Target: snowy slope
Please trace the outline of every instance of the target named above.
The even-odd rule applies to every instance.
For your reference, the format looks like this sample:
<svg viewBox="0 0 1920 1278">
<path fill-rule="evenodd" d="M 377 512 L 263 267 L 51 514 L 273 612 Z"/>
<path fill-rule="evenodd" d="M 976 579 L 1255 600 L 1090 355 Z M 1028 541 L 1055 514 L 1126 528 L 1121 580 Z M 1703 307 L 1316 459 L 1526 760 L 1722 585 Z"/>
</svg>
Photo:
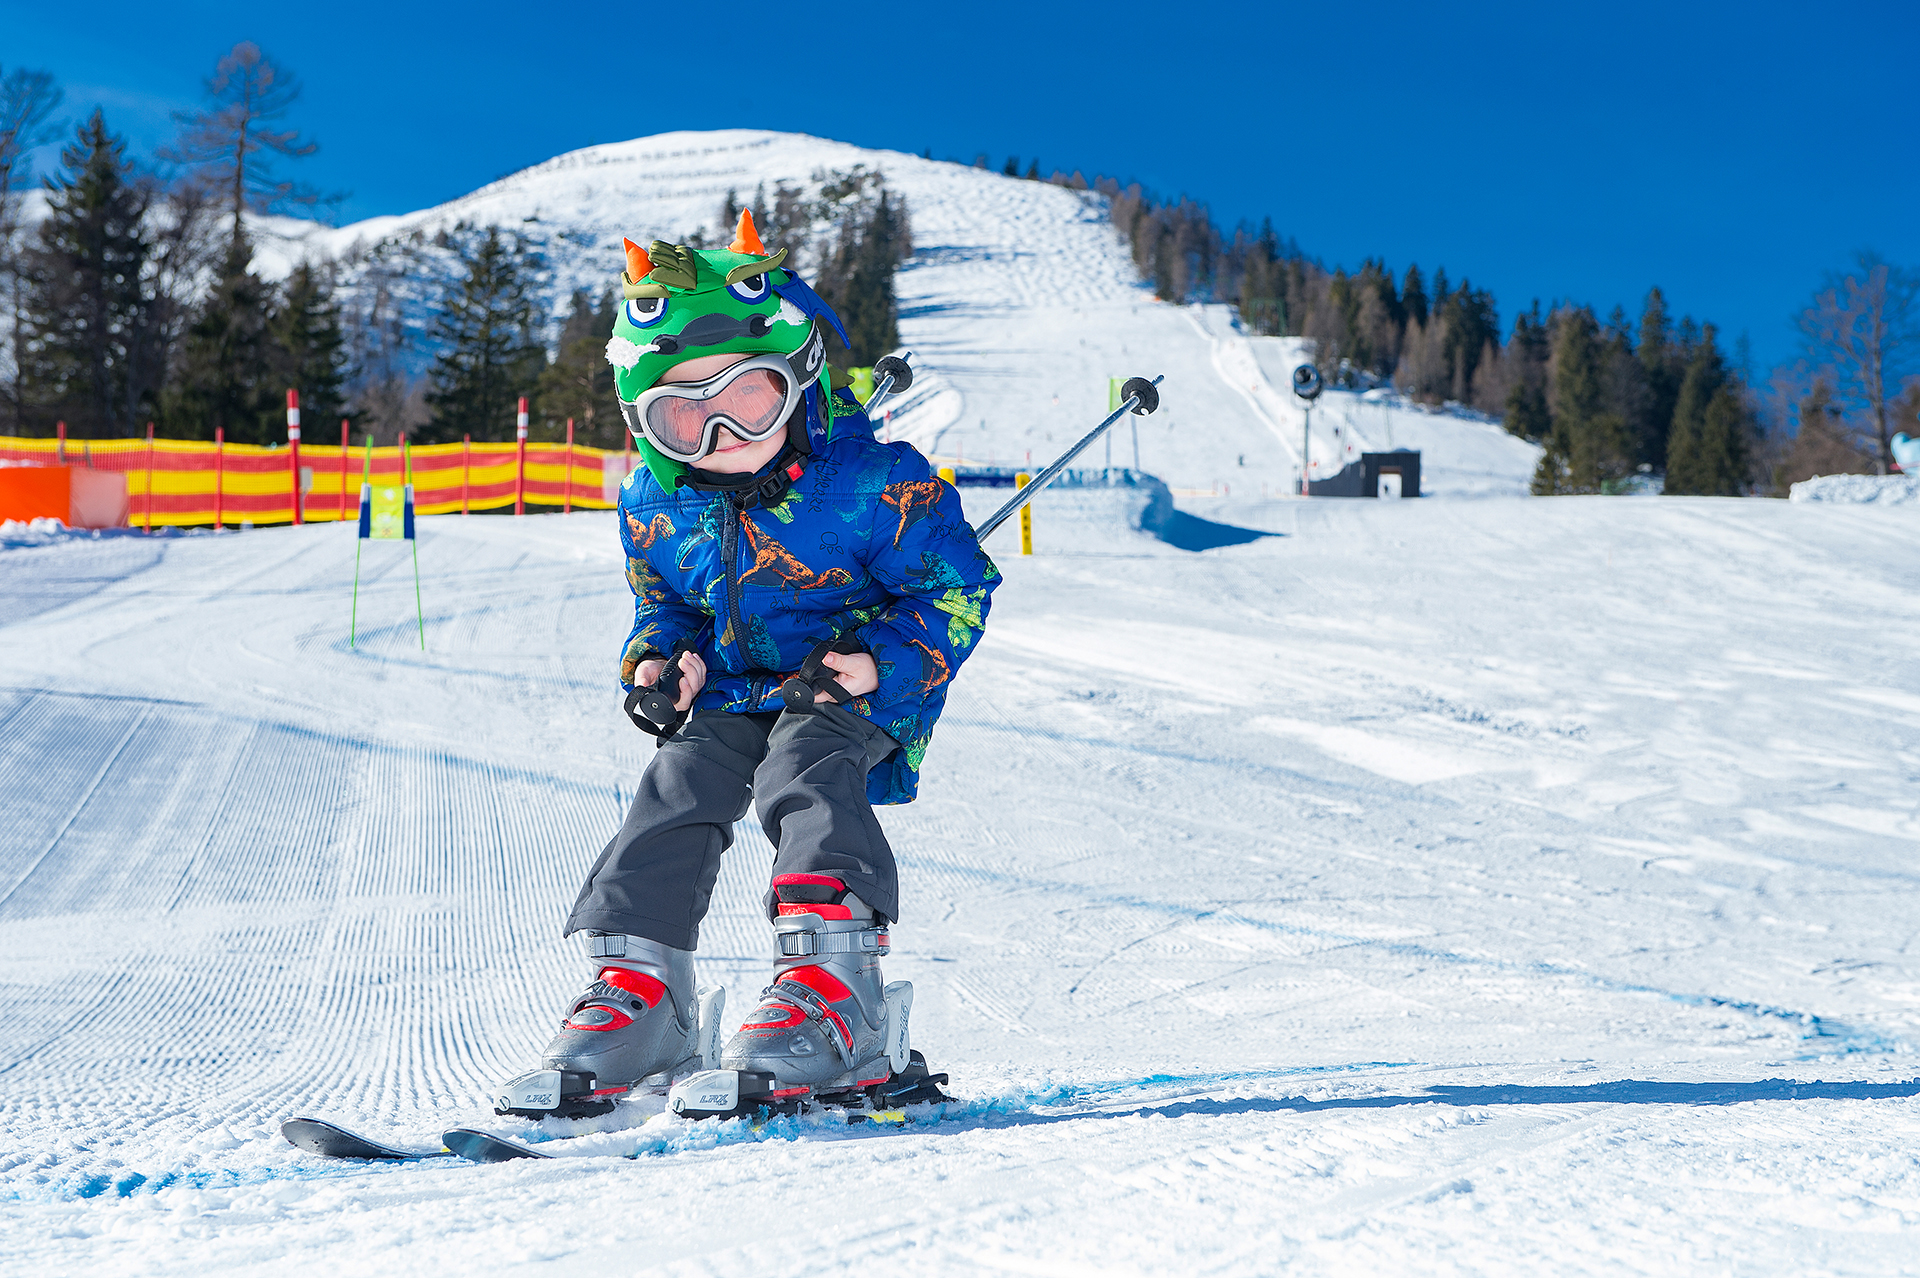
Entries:
<svg viewBox="0 0 1920 1278">
<path fill-rule="evenodd" d="M 1298 471 L 1299 411 L 1290 396 L 1252 389 L 1268 381 L 1284 389 L 1299 342 L 1240 336 L 1221 307 L 1180 308 L 1153 301 L 1095 195 L 948 163 L 798 135 L 748 129 L 664 134 L 567 153 L 436 208 L 329 229 L 283 219 L 263 220 L 259 269 L 277 276 L 302 256 L 341 258 L 356 288 L 385 271 L 418 336 L 457 264 L 435 237 L 460 227 L 496 224 L 524 235 L 546 255 L 556 307 L 578 288 L 598 296 L 619 277 L 622 235 L 641 241 L 719 233 L 718 211 L 730 190 L 744 201 L 783 182 L 815 192 L 821 173 L 877 168 L 910 205 L 916 253 L 898 277 L 902 336 L 926 376 L 892 428 L 933 454 L 998 464 L 1044 463 L 1106 414 L 1109 377 L 1165 375 L 1163 413 L 1138 425 L 1138 463 L 1177 489 L 1220 488 L 1238 495 L 1293 491 Z M 1337 393 L 1328 395 L 1313 456 L 1325 468 L 1363 431 L 1368 448 L 1382 435 L 1423 450 L 1429 491 L 1439 496 L 1525 491 L 1538 451 L 1478 422 L 1404 411 L 1387 427 Z M 1093 464 L 1133 465 L 1135 443 L 1131 429 L 1089 456 Z M 1339 415 L 1355 419 L 1341 438 L 1330 431 Z"/>
<path fill-rule="evenodd" d="M 629 606 L 609 516 L 423 520 L 427 651 L 416 646 L 409 565 L 396 547 L 369 546 L 360 651 L 344 644 L 352 535 L 331 525 L 213 537 L 87 540 L 0 553 L 0 1192 L 8 1199 L 0 1272 L 271 1274 L 300 1263 L 348 1273 L 782 1272 L 796 1264 L 923 1273 L 1910 1273 L 1920 1267 L 1920 977 L 1913 858 L 1920 745 L 1914 509 L 1711 501 L 1218 502 L 1188 510 L 1275 535 L 1195 555 L 1127 528 L 1136 493 L 1044 494 L 1032 560 L 995 541 L 1008 580 L 931 749 L 923 800 L 882 814 L 902 857 L 905 906 L 888 975 L 916 981 L 915 1038 L 956 1081 L 946 1121 L 904 1132 L 647 1124 L 549 1147 L 598 1157 L 497 1167 L 327 1165 L 278 1141 L 281 1118 L 319 1109 L 426 1146 L 450 1122 L 485 1121 L 488 1085 L 530 1060 L 582 970 L 556 927 L 650 751 L 620 717 L 609 677 Z M 769 969 L 757 897 L 769 850 L 747 824 L 723 874 L 700 962 L 741 1013 Z"/>
</svg>

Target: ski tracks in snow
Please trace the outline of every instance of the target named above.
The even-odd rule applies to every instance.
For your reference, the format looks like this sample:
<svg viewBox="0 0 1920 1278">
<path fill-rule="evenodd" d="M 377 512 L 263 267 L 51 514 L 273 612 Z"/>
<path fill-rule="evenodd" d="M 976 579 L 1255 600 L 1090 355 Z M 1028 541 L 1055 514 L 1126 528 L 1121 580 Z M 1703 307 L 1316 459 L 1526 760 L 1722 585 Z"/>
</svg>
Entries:
<svg viewBox="0 0 1920 1278">
<path fill-rule="evenodd" d="M 1780 1268 L 1895 1271 L 1896 1240 L 1916 1227 L 1908 908 L 1898 761 L 1919 719 L 1894 693 L 1908 660 L 1884 641 L 1912 619 L 1899 574 L 1857 554 L 1875 535 L 1856 513 L 1714 503 L 1276 503 L 1264 518 L 1290 535 L 1195 556 L 1125 527 L 1134 495 L 1045 494 L 1052 554 L 1001 559 L 1009 580 L 930 749 L 923 799 L 881 815 L 902 859 L 905 906 L 888 975 L 916 981 L 915 1040 L 955 1078 L 956 1112 L 926 1128 L 597 1131 L 574 1149 L 651 1154 L 492 1168 L 328 1166 L 284 1146 L 274 1126 L 299 1109 L 419 1144 L 485 1110 L 491 1084 L 525 1065 L 583 971 L 556 931 L 582 871 L 614 826 L 648 749 L 619 717 L 609 672 L 630 609 L 608 517 L 424 522 L 428 651 L 417 649 L 409 574 L 374 576 L 358 652 L 342 636 L 351 538 L 327 527 L 179 541 L 121 574 L 94 558 L 95 588 L 0 628 L 0 775 L 12 776 L 0 935 L 0 1179 L 29 1228 L 6 1252 L 23 1266 L 137 1250 L 153 1270 L 266 1268 L 287 1245 L 371 1272 L 401 1272 L 430 1251 L 448 1272 L 601 1264 L 693 1273 L 771 1266 L 795 1247 L 931 1272 L 1056 1267 L 1217 1272 L 1401 1267 L 1422 1256 L 1471 1272 L 1538 1272 L 1601 1253 L 1676 1274 L 1764 1255 Z M 760 894 L 772 850 L 750 818 L 725 863 L 698 960 L 739 1016 L 769 972 Z M 558 1224 L 584 1195 L 634 1227 L 602 1243 Z M 810 1225 L 827 1180 L 866 1204 L 857 1227 Z M 0 570 L 58 577 L 60 545 Z M 1609 575 L 1606 547 L 1650 569 Z M 1830 1080 L 1803 1095 L 1764 1079 Z"/>
</svg>

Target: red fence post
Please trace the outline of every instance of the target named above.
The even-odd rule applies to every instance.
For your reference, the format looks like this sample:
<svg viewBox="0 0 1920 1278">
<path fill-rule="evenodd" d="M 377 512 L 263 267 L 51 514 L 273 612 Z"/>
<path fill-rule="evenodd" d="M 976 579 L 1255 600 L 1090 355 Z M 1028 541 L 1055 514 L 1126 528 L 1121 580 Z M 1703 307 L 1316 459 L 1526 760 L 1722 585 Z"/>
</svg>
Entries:
<svg viewBox="0 0 1920 1278">
<path fill-rule="evenodd" d="M 216 427 L 216 433 L 214 455 L 215 463 L 214 524 L 214 528 L 217 532 L 223 526 L 224 466 L 224 427 Z"/>
<path fill-rule="evenodd" d="M 145 512 L 145 532 L 150 534 L 153 523 L 153 498 L 155 454 L 154 448 L 155 428 L 154 423 L 149 421 L 146 428 L 147 447 L 147 472 Z"/>
<path fill-rule="evenodd" d="M 471 435 L 463 433 L 463 469 L 461 491 L 461 512 L 464 517 L 469 513 Z"/>
<path fill-rule="evenodd" d="M 339 520 L 344 521 L 346 517 L 347 505 L 347 483 L 349 452 L 349 419 L 343 418 L 341 424 L 340 477 Z"/>
<path fill-rule="evenodd" d="M 60 465 L 65 465 L 66 424 L 63 420 L 58 422 L 56 427 L 57 435 L 57 445 L 56 460 Z"/>
<path fill-rule="evenodd" d="M 303 523 L 304 495 L 301 490 L 300 455 L 300 414 L 297 389 L 289 388 L 287 392 L 287 435 L 290 451 L 290 469 L 292 481 L 292 523 L 297 526 Z"/>
<path fill-rule="evenodd" d="M 575 431 L 574 419 L 568 418 L 566 422 L 567 435 L 566 440 L 565 485 L 563 492 L 563 513 L 570 513 L 573 477 Z"/>
<path fill-rule="evenodd" d="M 529 418 L 527 397 L 519 397 L 517 416 L 517 449 L 518 455 L 515 512 L 516 516 L 524 515 L 524 505 L 526 454 Z"/>
</svg>

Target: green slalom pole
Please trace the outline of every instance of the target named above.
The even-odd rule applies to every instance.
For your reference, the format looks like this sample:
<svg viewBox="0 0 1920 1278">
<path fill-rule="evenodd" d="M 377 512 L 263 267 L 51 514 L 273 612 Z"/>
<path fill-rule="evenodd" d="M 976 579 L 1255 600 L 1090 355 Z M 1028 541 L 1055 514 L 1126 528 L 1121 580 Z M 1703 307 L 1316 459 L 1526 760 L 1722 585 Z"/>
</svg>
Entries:
<svg viewBox="0 0 1920 1278">
<path fill-rule="evenodd" d="M 356 552 L 350 628 L 350 648 L 357 650 L 357 585 L 364 539 L 359 537 L 356 530 Z M 371 454 L 373 443 L 373 438 L 370 432 L 366 435 L 366 447 L 363 464 L 362 504 L 367 501 L 370 481 Z"/>
<path fill-rule="evenodd" d="M 414 536 L 409 539 L 411 543 L 416 586 L 416 612 L 419 631 L 421 650 L 425 652 L 423 605 L 421 598 L 418 558 L 418 513 L 413 511 Z M 409 508 L 413 507 L 413 489 L 411 469 L 410 445 L 403 437 L 402 444 L 406 500 Z"/>
</svg>

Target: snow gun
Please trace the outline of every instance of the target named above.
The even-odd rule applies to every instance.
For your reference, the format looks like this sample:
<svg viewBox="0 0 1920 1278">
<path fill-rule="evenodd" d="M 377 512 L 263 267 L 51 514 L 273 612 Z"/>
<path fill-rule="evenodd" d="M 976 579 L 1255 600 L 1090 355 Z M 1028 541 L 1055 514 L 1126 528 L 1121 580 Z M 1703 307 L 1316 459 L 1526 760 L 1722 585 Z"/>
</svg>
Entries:
<svg viewBox="0 0 1920 1278">
<path fill-rule="evenodd" d="M 1123 401 L 1117 409 L 1036 476 L 998 511 L 976 527 L 976 538 L 983 542 L 991 532 L 1028 502 L 1081 452 L 1130 411 L 1143 416 L 1152 414 L 1159 406 L 1158 386 L 1164 377 L 1157 376 L 1150 380 L 1140 377 L 1129 378 L 1121 388 Z"/>
</svg>

